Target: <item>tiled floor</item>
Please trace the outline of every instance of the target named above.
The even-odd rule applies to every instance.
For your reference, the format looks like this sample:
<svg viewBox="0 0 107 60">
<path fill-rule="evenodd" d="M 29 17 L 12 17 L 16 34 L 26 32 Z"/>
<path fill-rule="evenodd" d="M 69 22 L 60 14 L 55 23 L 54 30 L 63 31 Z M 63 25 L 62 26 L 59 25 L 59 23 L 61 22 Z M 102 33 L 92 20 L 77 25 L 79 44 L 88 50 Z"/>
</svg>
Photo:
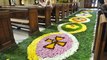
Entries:
<svg viewBox="0 0 107 60">
<path fill-rule="evenodd" d="M 16 29 L 13 30 L 15 42 L 17 43 L 21 42 L 25 39 L 29 37 L 27 32 L 19 30 L 14 30 Z"/>
</svg>

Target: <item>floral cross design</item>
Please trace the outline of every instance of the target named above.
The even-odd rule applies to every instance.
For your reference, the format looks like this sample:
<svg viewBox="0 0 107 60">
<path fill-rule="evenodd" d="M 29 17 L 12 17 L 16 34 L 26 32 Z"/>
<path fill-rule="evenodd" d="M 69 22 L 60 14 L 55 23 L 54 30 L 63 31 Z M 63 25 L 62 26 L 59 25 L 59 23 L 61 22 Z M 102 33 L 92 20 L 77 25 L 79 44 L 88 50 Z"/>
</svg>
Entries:
<svg viewBox="0 0 107 60">
<path fill-rule="evenodd" d="M 49 49 L 54 49 L 56 45 L 56 44 L 63 47 L 65 46 L 67 42 L 63 42 L 61 41 L 65 38 L 64 37 L 56 36 L 55 39 L 51 39 L 49 38 L 44 41 L 49 42 L 51 43 L 46 45 L 43 47 Z"/>
</svg>

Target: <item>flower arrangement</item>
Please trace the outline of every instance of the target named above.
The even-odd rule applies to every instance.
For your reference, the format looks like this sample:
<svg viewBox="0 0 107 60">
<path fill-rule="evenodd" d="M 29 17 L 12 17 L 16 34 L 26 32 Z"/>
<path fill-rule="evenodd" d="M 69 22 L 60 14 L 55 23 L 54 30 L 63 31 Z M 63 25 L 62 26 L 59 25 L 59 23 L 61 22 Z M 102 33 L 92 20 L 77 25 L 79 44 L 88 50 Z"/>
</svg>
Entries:
<svg viewBox="0 0 107 60">
<path fill-rule="evenodd" d="M 81 14 L 77 14 L 74 16 L 81 17 L 92 17 L 92 15 L 88 13 L 79 13 Z"/>
<path fill-rule="evenodd" d="M 83 17 L 73 17 L 68 20 L 74 23 L 85 23 L 90 22 L 90 19 Z"/>
<path fill-rule="evenodd" d="M 82 32 L 86 31 L 87 28 L 85 24 L 77 23 L 66 23 L 58 25 L 58 30 L 61 32 L 67 32 L 72 34 Z"/>
<path fill-rule="evenodd" d="M 53 33 L 45 34 L 41 36 L 36 39 L 29 45 L 27 49 L 28 55 L 28 59 L 31 60 L 61 60 L 65 59 L 70 56 L 74 54 L 77 50 L 79 46 L 79 44 L 77 40 L 73 35 L 66 33 L 62 33 L 56 32 L 58 33 Z"/>
</svg>

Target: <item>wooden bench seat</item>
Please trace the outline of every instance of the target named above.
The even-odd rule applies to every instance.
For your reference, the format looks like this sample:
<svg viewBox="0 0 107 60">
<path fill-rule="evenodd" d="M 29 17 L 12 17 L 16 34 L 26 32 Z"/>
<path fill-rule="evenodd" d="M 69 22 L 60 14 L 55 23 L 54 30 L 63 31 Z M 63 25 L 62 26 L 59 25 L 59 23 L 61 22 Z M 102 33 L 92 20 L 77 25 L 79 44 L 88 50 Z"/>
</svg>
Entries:
<svg viewBox="0 0 107 60">
<path fill-rule="evenodd" d="M 38 16 L 38 18 L 45 18 L 45 16 Z"/>
<path fill-rule="evenodd" d="M 11 22 L 14 23 L 25 24 L 29 24 L 29 20 L 23 19 L 19 19 L 11 18 Z"/>
<path fill-rule="evenodd" d="M 30 27 L 28 25 L 15 23 L 11 23 L 11 25 L 14 27 L 12 28 L 17 27 L 18 29 L 23 28 L 28 29 L 28 31 Z"/>
</svg>

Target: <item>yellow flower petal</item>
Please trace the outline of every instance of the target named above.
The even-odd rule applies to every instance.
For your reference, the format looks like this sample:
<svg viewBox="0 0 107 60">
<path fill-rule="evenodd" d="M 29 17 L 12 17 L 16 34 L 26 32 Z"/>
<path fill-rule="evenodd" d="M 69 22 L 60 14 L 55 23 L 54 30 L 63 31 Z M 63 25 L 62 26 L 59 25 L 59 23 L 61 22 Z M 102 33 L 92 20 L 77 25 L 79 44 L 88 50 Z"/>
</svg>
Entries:
<svg viewBox="0 0 107 60">
<path fill-rule="evenodd" d="M 72 25 L 66 25 L 66 29 L 67 28 L 75 29 L 79 27 L 80 26 Z"/>
</svg>

